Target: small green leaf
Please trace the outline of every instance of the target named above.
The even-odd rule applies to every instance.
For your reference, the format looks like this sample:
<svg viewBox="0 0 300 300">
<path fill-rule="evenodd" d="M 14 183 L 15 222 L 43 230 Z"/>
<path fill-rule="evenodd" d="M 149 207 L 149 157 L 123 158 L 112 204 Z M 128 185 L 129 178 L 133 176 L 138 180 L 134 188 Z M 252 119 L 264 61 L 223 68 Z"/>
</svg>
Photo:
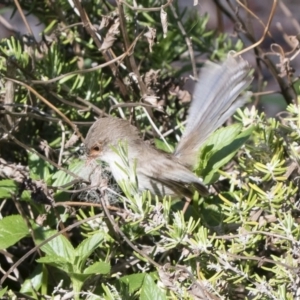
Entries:
<svg viewBox="0 0 300 300">
<path fill-rule="evenodd" d="M 70 277 L 74 285 L 76 284 L 78 287 L 82 286 L 82 285 L 86 279 L 87 281 L 87 279 L 92 276 L 90 274 L 76 273 L 69 272 L 68 274 Z"/>
<path fill-rule="evenodd" d="M 207 140 L 200 150 L 199 163 L 199 164 L 196 169 L 197 169 L 198 176 L 199 175 L 204 178 L 205 176 L 208 172 L 206 169 L 210 159 L 213 155 L 216 152 L 221 149 L 228 144 L 233 141 L 235 137 L 239 134 L 242 128 L 241 124 L 234 124 L 232 125 L 227 127 L 223 127 L 214 132 Z"/>
<path fill-rule="evenodd" d="M 63 78 L 59 80 L 59 84 L 62 84 L 73 78 L 73 77 L 77 75 L 78 74 L 73 74 L 65 76 Z"/>
<path fill-rule="evenodd" d="M 5 287 L 1 289 L 0 290 L 0 298 L 2 298 L 5 294 L 8 288 L 9 287 Z"/>
<path fill-rule="evenodd" d="M 231 143 L 235 138 L 235 137 L 239 135 L 242 129 L 242 125 L 237 123 L 226 127 L 222 127 L 210 136 L 205 144 L 208 145 L 213 145 L 213 152 L 217 152 L 215 151 L 221 149 L 225 146 Z"/>
<path fill-rule="evenodd" d="M 102 232 L 99 232 L 92 235 L 92 236 L 82 241 L 79 245 L 75 250 L 75 254 L 77 258 L 77 259 L 81 265 L 85 263 L 86 260 L 90 255 L 99 245 L 104 239 L 104 236 Z"/>
<path fill-rule="evenodd" d="M 9 247 L 13 245 L 21 239 L 29 234 L 29 231 L 25 222 L 21 216 L 19 215 L 14 215 L 3 218 L 0 222 L 0 249 L 4 249 Z"/>
<path fill-rule="evenodd" d="M 71 263 L 74 263 L 75 257 L 75 251 L 73 247 L 69 241 L 62 235 L 59 235 L 51 240 L 46 244 L 41 247 L 41 250 L 47 254 L 49 256 L 58 256 Z M 40 227 L 35 230 L 35 235 L 37 242 L 38 243 L 42 243 L 41 242 L 57 233 L 57 231 L 51 230 L 45 230 L 44 228 Z"/>
<path fill-rule="evenodd" d="M 219 180 L 220 174 L 216 172 L 218 171 L 214 169 L 214 170 L 209 173 L 203 178 L 203 182 L 206 184 L 211 184 Z"/>
<path fill-rule="evenodd" d="M 76 271 L 73 263 L 71 263 L 63 257 L 55 255 L 47 255 L 45 256 L 40 258 L 36 260 L 37 262 L 42 263 L 48 264 L 64 271 L 69 274 L 69 273 L 74 272 Z"/>
<path fill-rule="evenodd" d="M 9 198 L 11 198 L 11 195 L 16 194 L 18 190 L 17 185 L 13 180 L 10 179 L 0 180 L 0 199 Z"/>
<path fill-rule="evenodd" d="M 54 181 L 52 185 L 57 187 L 65 185 L 69 183 L 75 179 L 74 177 L 68 174 L 62 170 L 59 170 L 59 171 L 55 173 L 52 177 L 52 178 Z M 68 170 L 74 173 L 75 174 L 80 175 L 85 164 L 85 161 L 83 160 L 76 159 L 69 165 Z"/>
<path fill-rule="evenodd" d="M 40 288 L 42 284 L 43 274 L 43 269 L 41 264 L 38 264 L 34 269 L 34 270 L 27 278 L 22 285 L 20 292 L 22 293 L 26 293 L 28 295 L 36 295 L 36 290 L 37 292 Z"/>
<path fill-rule="evenodd" d="M 58 20 L 52 20 L 44 30 L 44 34 L 48 35 L 49 34 L 53 31 L 53 27 L 54 29 L 56 24 L 57 24 Z"/>
<path fill-rule="evenodd" d="M 138 273 L 140 274 L 135 274 L 124 276 L 120 278 L 120 281 L 128 285 L 130 294 L 136 291 L 141 288 L 142 285 L 146 274 L 144 273 Z"/>
<path fill-rule="evenodd" d="M 50 170 L 53 170 L 53 166 L 51 165 L 43 159 L 34 153 L 29 153 L 28 156 L 28 163 L 30 171 L 30 177 L 36 180 L 38 180 L 40 179 L 45 181 L 46 182 L 51 178 L 51 174 Z"/>
<path fill-rule="evenodd" d="M 140 298 L 142 300 L 150 300 L 154 299 L 159 300 L 163 300 L 167 299 L 164 291 L 159 288 L 150 275 L 146 274 L 145 278 L 144 279 L 141 291 Z"/>
<path fill-rule="evenodd" d="M 167 153 L 171 153 L 174 151 L 174 147 L 173 149 L 172 145 L 168 145 L 170 146 L 168 147 L 165 142 L 159 139 L 156 139 L 154 140 L 156 148 L 161 150 Z M 168 148 L 171 147 L 171 150 Z"/>
<path fill-rule="evenodd" d="M 204 160 L 202 159 L 205 154 L 205 167 L 200 171 L 200 175 L 203 177 L 204 183 L 209 184 L 213 183 L 220 177 L 216 174 L 219 169 L 231 160 L 243 144 L 247 141 L 255 127 L 253 126 L 244 131 L 240 132 L 241 126 L 238 124 L 234 124 L 234 125 L 218 130 L 216 134 L 208 141 L 204 147 L 204 154 L 201 154 L 200 159 Z M 205 148 L 210 147 L 210 151 L 205 153 Z M 204 166 L 203 161 L 202 164 Z"/>
<path fill-rule="evenodd" d="M 62 235 L 61 235 L 57 237 L 48 242 L 47 244 L 41 247 L 42 251 L 43 251 L 49 255 L 51 254 L 55 254 L 60 256 L 64 258 L 71 263 L 73 263 L 75 257 L 74 253 L 74 249 L 70 242 Z"/>
<path fill-rule="evenodd" d="M 31 192 L 27 190 L 25 190 L 23 192 L 22 191 L 21 200 L 26 201 L 31 201 L 32 197 L 31 199 Z"/>
<path fill-rule="evenodd" d="M 105 275 L 109 273 L 111 269 L 111 267 L 109 263 L 104 262 L 100 261 L 101 262 L 97 262 L 91 265 L 84 270 L 84 274 L 101 274 Z"/>
</svg>

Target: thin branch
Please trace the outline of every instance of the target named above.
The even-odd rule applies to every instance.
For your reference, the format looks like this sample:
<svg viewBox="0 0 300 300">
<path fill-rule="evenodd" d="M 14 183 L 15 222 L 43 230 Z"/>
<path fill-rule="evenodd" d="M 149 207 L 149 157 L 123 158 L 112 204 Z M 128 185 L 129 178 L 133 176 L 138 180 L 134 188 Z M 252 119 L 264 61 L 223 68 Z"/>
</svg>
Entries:
<svg viewBox="0 0 300 300">
<path fill-rule="evenodd" d="M 61 126 L 62 134 L 61 146 L 60 149 L 58 161 L 58 165 L 60 165 L 61 167 L 62 162 L 62 158 L 64 150 L 65 143 L 65 139 L 66 135 L 65 128 L 62 122 L 60 120 L 59 125 Z"/>
<path fill-rule="evenodd" d="M 182 34 L 185 39 L 188 49 L 192 67 L 193 73 L 193 77 L 196 78 L 197 78 L 198 74 L 197 73 L 196 65 L 192 43 L 191 39 L 189 38 L 176 12 L 176 10 L 173 5 L 174 4 L 170 4 L 170 8 L 176 21 L 179 28 Z"/>
<path fill-rule="evenodd" d="M 92 25 L 86 12 L 83 8 L 80 1 L 78 0 L 74 0 L 75 7 L 76 7 L 79 12 L 81 18 L 83 23 L 86 30 L 90 35 L 99 49 L 101 49 L 102 42 L 100 40 L 98 35 L 97 35 L 93 25 Z M 122 79 L 117 75 L 118 73 L 118 69 L 117 65 L 111 62 L 115 60 L 111 58 L 115 56 L 111 51 L 102 51 L 102 54 L 105 60 L 110 63 L 109 65 L 112 71 L 112 72 L 116 77 L 117 82 L 122 94 L 125 95 L 127 94 L 127 90 L 125 85 Z"/>
<path fill-rule="evenodd" d="M 32 30 L 28 22 L 20 5 L 18 0 L 14 0 L 14 2 L 23 21 L 29 34 L 34 38 L 34 35 Z"/>
<path fill-rule="evenodd" d="M 76 133 L 81 139 L 83 141 L 85 140 L 79 131 L 76 125 L 64 114 L 51 103 L 47 100 L 35 90 L 32 87 L 25 83 L 11 78 L 5 78 L 20 85 L 25 87 L 26 88 L 31 92 L 38 98 L 48 106 L 55 111 L 58 115 L 62 117 L 62 118 L 66 123 L 70 125 L 70 126 Z"/>
<path fill-rule="evenodd" d="M 263 34 L 262 36 L 257 42 L 246 48 L 242 50 L 234 55 L 235 56 L 241 55 L 243 53 L 247 52 L 252 49 L 257 47 L 258 46 L 263 42 L 269 31 L 270 26 L 277 6 L 278 0 L 273 0 L 273 3 L 269 17 L 266 27 L 265 26 Z M 241 4 L 239 0 L 236 1 L 240 4 Z M 247 11 L 249 11 L 248 9 Z"/>
<path fill-rule="evenodd" d="M 126 53 L 130 48 L 130 44 L 127 30 L 126 25 L 123 7 L 121 3 L 123 2 L 121 1 L 117 1 L 117 5 L 119 14 L 120 26 L 124 42 Z M 129 55 L 129 60 L 132 72 L 134 73 L 138 82 L 141 94 L 141 97 L 144 98 L 147 94 L 147 89 L 143 81 L 142 80 L 133 55 Z"/>
</svg>

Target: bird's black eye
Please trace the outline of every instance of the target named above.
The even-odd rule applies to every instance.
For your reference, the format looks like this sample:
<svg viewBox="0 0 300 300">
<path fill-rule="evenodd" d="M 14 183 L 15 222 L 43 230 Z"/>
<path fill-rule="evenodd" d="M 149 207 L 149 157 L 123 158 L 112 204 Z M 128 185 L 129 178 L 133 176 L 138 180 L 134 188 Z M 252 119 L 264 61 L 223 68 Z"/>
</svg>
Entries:
<svg viewBox="0 0 300 300">
<path fill-rule="evenodd" d="M 95 146 L 91 149 L 94 151 L 100 151 L 100 147 L 98 145 L 96 146 Z"/>
</svg>

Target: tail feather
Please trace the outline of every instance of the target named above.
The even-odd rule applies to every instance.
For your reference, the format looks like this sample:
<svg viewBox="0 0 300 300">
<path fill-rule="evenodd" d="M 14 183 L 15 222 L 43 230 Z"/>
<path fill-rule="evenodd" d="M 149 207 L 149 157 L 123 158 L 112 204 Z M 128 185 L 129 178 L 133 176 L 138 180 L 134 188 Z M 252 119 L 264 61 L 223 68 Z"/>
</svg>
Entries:
<svg viewBox="0 0 300 300">
<path fill-rule="evenodd" d="M 250 84 L 253 78 L 249 73 L 251 69 L 248 62 L 239 57 L 235 57 L 230 53 L 227 58 L 221 65 L 210 62 L 206 63 L 202 69 L 200 75 L 200 79 L 195 88 L 194 97 L 190 107 L 186 128 L 174 154 L 184 164 L 191 167 L 196 163 L 197 154 L 199 149 L 209 135 L 219 127 L 240 107 L 245 103 L 250 96 L 250 92 L 242 96 L 239 96 L 241 92 L 245 90 Z"/>
</svg>

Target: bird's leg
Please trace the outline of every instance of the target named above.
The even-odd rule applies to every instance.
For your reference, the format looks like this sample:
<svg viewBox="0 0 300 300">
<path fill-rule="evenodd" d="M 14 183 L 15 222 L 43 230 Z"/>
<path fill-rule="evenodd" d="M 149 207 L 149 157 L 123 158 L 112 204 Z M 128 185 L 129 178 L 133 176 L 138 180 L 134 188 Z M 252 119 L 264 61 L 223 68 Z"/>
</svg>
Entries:
<svg viewBox="0 0 300 300">
<path fill-rule="evenodd" d="M 183 213 L 184 215 L 186 211 L 190 204 L 192 199 L 187 197 L 184 197 L 185 201 L 185 204 L 182 211 L 183 211 Z"/>
</svg>

